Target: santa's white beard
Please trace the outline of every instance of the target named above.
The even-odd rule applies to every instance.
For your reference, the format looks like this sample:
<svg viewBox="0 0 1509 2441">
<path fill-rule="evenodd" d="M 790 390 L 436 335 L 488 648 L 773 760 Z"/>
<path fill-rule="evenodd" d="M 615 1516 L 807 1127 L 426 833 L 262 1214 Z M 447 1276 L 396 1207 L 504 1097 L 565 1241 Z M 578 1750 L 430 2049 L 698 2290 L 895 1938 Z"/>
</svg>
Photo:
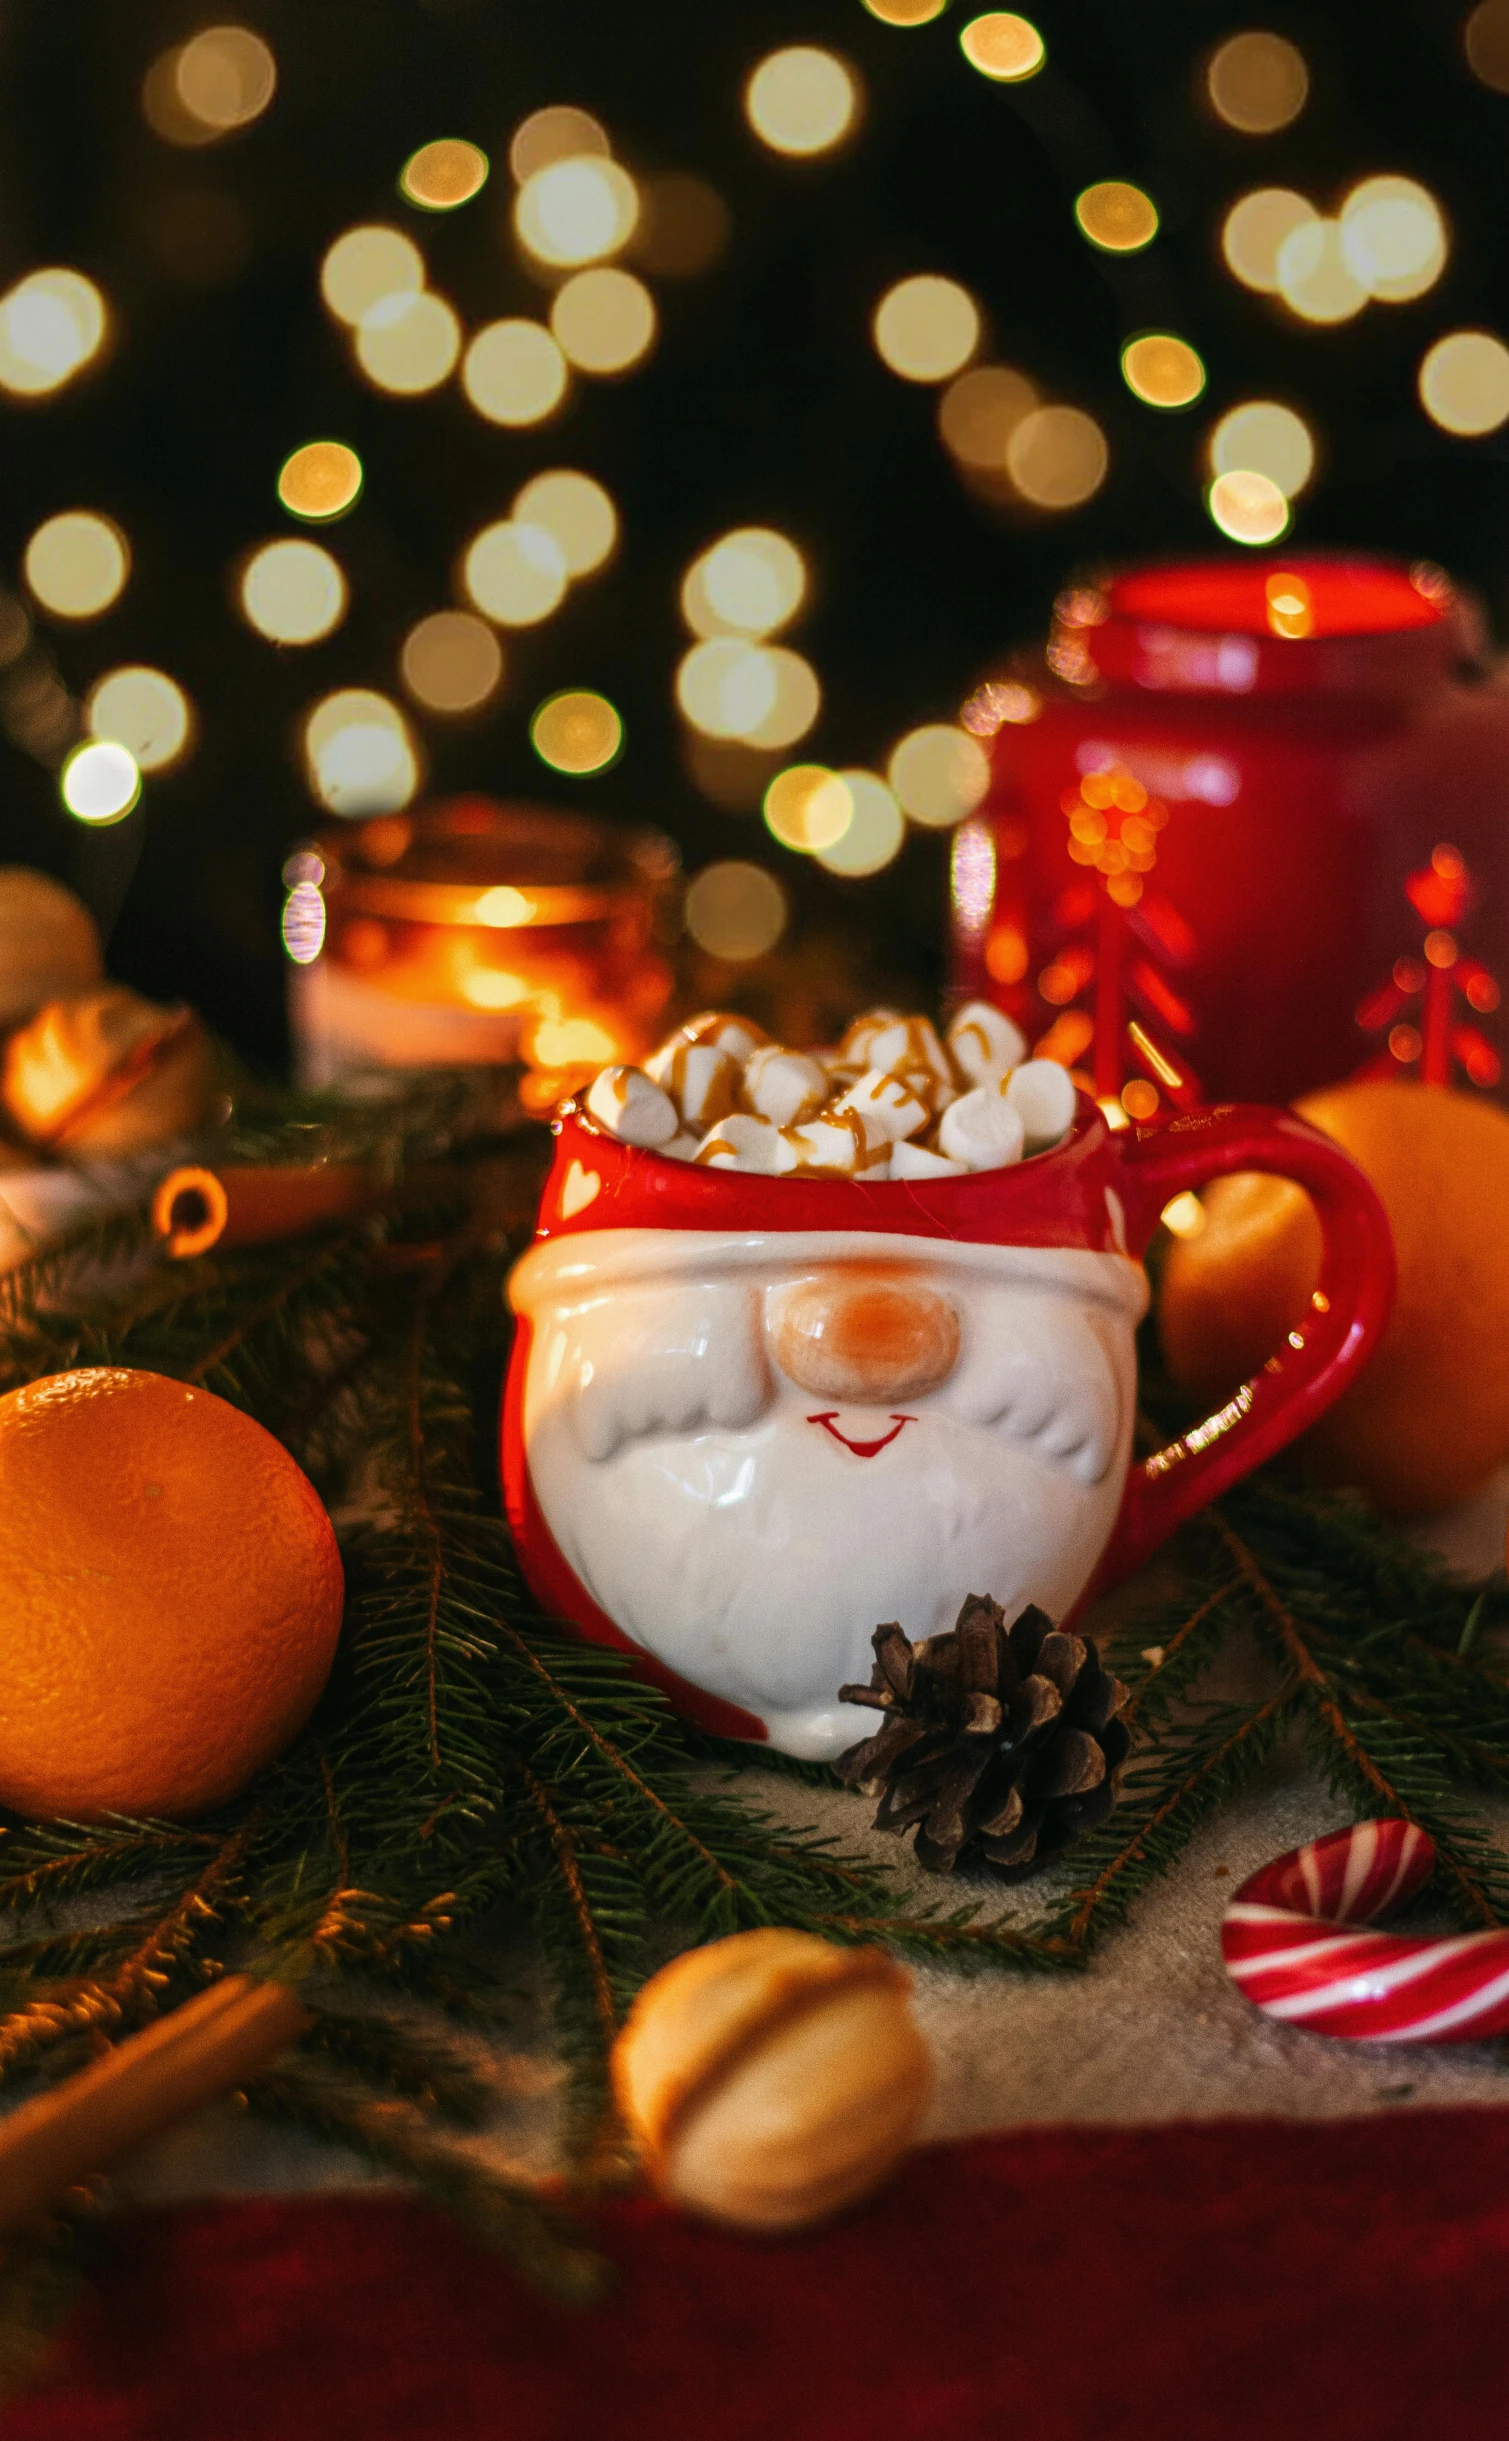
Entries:
<svg viewBox="0 0 1509 2441">
<path fill-rule="evenodd" d="M 559 1548 L 595 1600 L 634 1640 L 685 1679 L 763 1718 L 773 1742 L 794 1754 L 825 1760 L 874 1730 L 874 1715 L 836 1700 L 840 1684 L 869 1681 L 875 1627 L 895 1618 L 913 1639 L 950 1628 L 966 1593 L 991 1593 L 1011 1616 L 1029 1601 L 1060 1617 L 1080 1592 L 1113 1525 L 1126 1473 L 1127 1445 L 1094 1484 L 1002 1430 L 968 1423 L 925 1398 L 889 1447 L 860 1458 L 809 1418 L 817 1401 L 782 1383 L 772 1407 L 752 1426 L 637 1438 L 600 1461 L 585 1457 L 563 1407 L 541 1416 L 529 1453 L 535 1492 Z M 842 1407 L 833 1420 L 851 1441 L 878 1439 L 892 1429 L 894 1413 Z"/>
</svg>

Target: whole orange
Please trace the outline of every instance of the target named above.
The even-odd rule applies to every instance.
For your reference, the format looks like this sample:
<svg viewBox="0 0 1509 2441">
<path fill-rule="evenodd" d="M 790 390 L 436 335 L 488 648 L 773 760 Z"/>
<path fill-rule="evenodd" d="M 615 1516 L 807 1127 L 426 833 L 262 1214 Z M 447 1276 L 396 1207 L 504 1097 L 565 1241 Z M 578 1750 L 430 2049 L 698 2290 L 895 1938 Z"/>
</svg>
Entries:
<svg viewBox="0 0 1509 2441">
<path fill-rule="evenodd" d="M 1379 1507 L 1397 1514 L 1425 1514 L 1467 1499 L 1509 1454 L 1509 1113 L 1479 1097 L 1392 1079 L 1344 1084 L 1306 1096 L 1295 1108 L 1352 1155 L 1378 1192 L 1393 1226 L 1399 1288 L 1393 1317 L 1362 1375 L 1305 1439 L 1324 1481 L 1360 1487 Z M 1161 1287 L 1160 1330 L 1169 1367 L 1184 1386 L 1213 1405 L 1254 1373 L 1304 1315 L 1319 1272 L 1321 1232 L 1310 1200 L 1298 1187 L 1263 1174 L 1221 1178 L 1204 1192 L 1205 1226 L 1171 1248 Z"/>
<path fill-rule="evenodd" d="M 212 1393 L 149 1372 L 98 1367 L 44 1378 L 0 1400 L 0 1802 L 33 1817 L 91 1819 L 110 1812 L 183 1818 L 215 1806 L 239 1790 L 301 1727 L 328 1678 L 342 1617 L 343 1571 L 331 1524 L 313 1487 L 289 1454 L 256 1422 Z"/>
</svg>

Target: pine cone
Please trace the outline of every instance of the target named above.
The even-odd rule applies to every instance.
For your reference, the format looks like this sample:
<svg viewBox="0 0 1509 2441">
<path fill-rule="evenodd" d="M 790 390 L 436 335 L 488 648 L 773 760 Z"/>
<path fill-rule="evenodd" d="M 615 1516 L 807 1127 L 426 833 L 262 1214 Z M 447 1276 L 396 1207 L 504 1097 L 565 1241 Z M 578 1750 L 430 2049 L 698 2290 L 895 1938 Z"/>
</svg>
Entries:
<svg viewBox="0 0 1509 2441">
<path fill-rule="evenodd" d="M 915 1852 L 925 1868 L 942 1874 L 979 1860 L 1008 1882 L 1023 1879 L 1105 1818 L 1115 1803 L 1131 1736 L 1118 1717 L 1129 1690 L 1103 1667 L 1095 1642 L 1055 1629 L 1040 1608 L 1027 1607 L 1007 1630 L 1003 1609 L 985 1595 L 966 1598 L 953 1631 L 912 1644 L 896 1623 L 880 1627 L 872 1638 L 876 1657 L 870 1687 L 844 1686 L 839 1699 L 888 1714 L 878 1734 L 848 1750 L 834 1765 L 844 1783 L 881 1798 L 874 1827 L 900 1832 L 916 1824 Z"/>
</svg>

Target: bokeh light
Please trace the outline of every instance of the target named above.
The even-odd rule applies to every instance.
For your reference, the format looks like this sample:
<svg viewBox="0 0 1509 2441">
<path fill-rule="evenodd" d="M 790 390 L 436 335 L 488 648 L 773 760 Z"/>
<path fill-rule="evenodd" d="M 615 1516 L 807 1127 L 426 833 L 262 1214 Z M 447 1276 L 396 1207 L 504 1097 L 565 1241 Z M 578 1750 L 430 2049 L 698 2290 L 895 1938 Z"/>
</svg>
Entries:
<svg viewBox="0 0 1509 2441">
<path fill-rule="evenodd" d="M 248 28 L 227 24 L 206 29 L 185 43 L 176 56 L 174 80 L 179 101 L 191 119 L 216 136 L 250 124 L 267 110 L 275 94 L 277 78 L 275 58 L 266 42 Z"/>
<path fill-rule="evenodd" d="M 1100 488 L 1109 467 L 1109 453 L 1105 437 L 1096 421 L 1084 411 L 1070 406 L 1054 405 L 1032 408 L 1015 426 L 1007 442 L 1006 463 L 1008 476 L 1026 501 L 1045 510 L 1066 510 L 1083 504 Z"/>
<path fill-rule="evenodd" d="M 1469 65 L 1480 82 L 1499 93 L 1509 93 L 1509 0 L 1480 0 L 1480 5 L 1473 9 L 1464 27 L 1464 46 Z"/>
<path fill-rule="evenodd" d="M 687 888 L 684 908 L 686 928 L 695 943 L 708 954 L 732 963 L 745 963 L 766 954 L 779 940 L 787 922 L 787 899 L 777 879 L 763 868 L 737 859 L 710 864 L 695 876 Z"/>
<path fill-rule="evenodd" d="M 1229 268 L 1243 284 L 1260 293 L 1277 294 L 1280 286 L 1278 263 L 1283 244 L 1295 231 L 1319 219 L 1314 207 L 1304 196 L 1286 187 L 1254 190 L 1240 199 L 1227 214 L 1222 229 L 1222 252 Z"/>
<path fill-rule="evenodd" d="M 602 376 L 623 373 L 642 360 L 654 343 L 657 321 L 654 300 L 642 281 L 620 267 L 598 266 L 581 271 L 565 281 L 552 302 L 549 327 L 564 357 L 581 371 Z"/>
<path fill-rule="evenodd" d="M 603 566 L 613 554 L 618 538 L 618 514 L 609 493 L 594 478 L 574 470 L 552 468 L 530 479 L 515 497 L 512 514 L 516 520 L 542 528 L 557 542 L 569 577 L 580 578 Z"/>
<path fill-rule="evenodd" d="M 477 145 L 464 139 L 442 138 L 426 143 L 411 155 L 400 174 L 399 187 L 405 197 L 423 210 L 448 211 L 463 205 L 481 192 L 490 171 L 487 156 Z"/>
<path fill-rule="evenodd" d="M 489 421 L 517 429 L 537 423 L 550 416 L 567 392 L 568 370 L 559 343 L 542 324 L 527 318 L 511 317 L 485 326 L 471 341 L 463 362 L 461 380 L 467 399 Z"/>
<path fill-rule="evenodd" d="M 612 150 L 604 127 L 589 113 L 570 105 L 551 105 L 531 113 L 518 127 L 510 144 L 509 163 L 514 180 L 520 185 L 556 161 L 583 155 L 607 155 Z"/>
<path fill-rule="evenodd" d="M 318 881 L 311 877 L 292 880 L 282 914 L 280 929 L 286 952 L 292 961 L 299 964 L 312 964 L 323 948 L 327 924 L 327 913 L 323 894 Z M 322 877 L 324 867 L 314 860 Z M 285 881 L 289 880 L 289 868 L 285 867 Z M 297 860 L 289 859 L 290 868 Z"/>
<path fill-rule="evenodd" d="M 645 270 L 662 277 L 689 277 L 707 270 L 727 248 L 731 217 L 720 193 L 706 180 L 690 174 L 670 171 L 641 185 L 641 214 L 629 247 L 635 261 Z"/>
<path fill-rule="evenodd" d="M 51 267 L 28 274 L 0 298 L 0 388 L 18 396 L 42 396 L 59 388 L 99 353 L 108 323 L 103 296 L 93 282 L 71 268 Z"/>
<path fill-rule="evenodd" d="M 514 206 L 514 225 L 521 243 L 537 261 L 552 267 L 574 268 L 618 252 L 633 233 L 639 210 L 638 191 L 625 169 L 605 154 L 581 153 L 553 160 L 529 176 L 519 189 Z"/>
<path fill-rule="evenodd" d="M 1209 440 L 1209 461 L 1213 475 L 1254 471 L 1267 477 L 1290 500 L 1309 483 L 1315 468 L 1315 443 L 1310 428 L 1298 413 L 1276 401 L 1248 401 L 1229 411 L 1215 426 Z"/>
<path fill-rule="evenodd" d="M 850 878 L 861 878 L 884 869 L 897 856 L 905 839 L 905 820 L 893 792 L 879 776 L 869 771 L 848 769 L 838 775 L 848 790 L 851 807 L 849 823 L 837 841 L 815 851 L 817 861 L 829 871 Z"/>
<path fill-rule="evenodd" d="M 1368 290 L 1354 272 L 1343 249 L 1340 222 L 1317 217 L 1294 228 L 1279 246 L 1276 262 L 1277 288 L 1288 308 L 1302 320 L 1321 325 L 1335 325 L 1356 315 L 1368 301 Z"/>
<path fill-rule="evenodd" d="M 1007 443 L 1019 422 L 1039 402 L 1035 386 L 1022 374 L 1006 366 L 980 366 L 963 373 L 945 390 L 938 406 L 939 431 L 946 447 L 960 464 L 971 472 L 1005 481 Z"/>
<path fill-rule="evenodd" d="M 751 127 L 769 148 L 789 156 L 810 157 L 831 149 L 851 131 L 859 109 L 859 88 L 853 71 L 833 53 L 813 46 L 797 45 L 770 54 L 755 68 L 744 89 L 744 108 Z"/>
<path fill-rule="evenodd" d="M 586 775 L 607 769 L 617 760 L 622 748 L 624 732 L 621 717 L 608 699 L 592 690 L 564 690 L 538 706 L 531 723 L 530 734 L 535 751 L 548 766 L 572 775 Z"/>
<path fill-rule="evenodd" d="M 411 799 L 419 783 L 418 761 L 411 731 L 400 708 L 387 697 L 370 689 L 350 688 L 337 691 L 321 701 L 310 714 L 304 728 L 304 752 L 310 784 L 319 800 L 337 815 L 352 819 L 396 811 Z"/>
<path fill-rule="evenodd" d="M 1133 339 L 1122 349 L 1122 373 L 1129 389 L 1143 402 L 1166 410 L 1189 406 L 1205 388 L 1206 374 L 1202 359 L 1187 342 L 1169 333 L 1148 333 Z"/>
<path fill-rule="evenodd" d="M 63 804 L 77 819 L 103 828 L 124 819 L 139 799 L 141 783 L 137 765 L 127 748 L 113 741 L 99 740 L 77 746 L 63 765 L 59 783 Z"/>
<path fill-rule="evenodd" d="M 26 547 L 23 562 L 25 581 L 38 603 L 56 616 L 73 620 L 93 619 L 111 607 L 125 586 L 130 568 L 130 553 L 122 532 L 111 520 L 95 512 L 79 510 L 54 515 L 37 528 Z"/>
<path fill-rule="evenodd" d="M 761 648 L 773 673 L 774 691 L 769 710 L 743 736 L 744 743 L 755 748 L 778 750 L 792 745 L 812 728 L 821 708 L 821 687 L 811 664 L 800 654 L 780 644 Z"/>
<path fill-rule="evenodd" d="M 1267 31 L 1247 31 L 1234 36 L 1217 47 L 1207 66 L 1207 91 L 1217 115 L 1242 134 L 1271 134 L 1290 124 L 1302 111 L 1309 92 L 1309 73 L 1302 54 L 1286 39 Z"/>
<path fill-rule="evenodd" d="M 905 815 L 928 829 L 952 827 L 979 804 L 989 786 L 990 766 L 985 751 L 973 734 L 948 724 L 930 724 L 911 731 L 897 745 L 890 756 L 887 772 L 890 787 Z"/>
<path fill-rule="evenodd" d="M 1207 495 L 1207 507 L 1213 523 L 1230 539 L 1248 546 L 1262 546 L 1278 540 L 1287 529 L 1290 520 L 1289 505 L 1285 494 L 1269 476 L 1255 470 L 1237 469 L 1217 475 Z"/>
<path fill-rule="evenodd" d="M 355 333 L 355 355 L 362 370 L 373 385 L 391 394 L 417 396 L 435 389 L 449 377 L 460 354 L 462 335 L 458 316 L 445 298 L 428 289 L 417 294 L 390 296 L 367 311 Z"/>
<path fill-rule="evenodd" d="M 948 0 L 862 0 L 867 12 L 884 23 L 899 27 L 915 27 L 934 21 L 947 8 Z"/>
<path fill-rule="evenodd" d="M 767 527 L 733 530 L 699 556 L 688 571 L 680 596 L 684 615 L 694 633 L 704 638 L 727 634 L 761 639 L 788 623 L 804 601 L 808 573 L 801 553 L 787 537 Z"/>
<path fill-rule="evenodd" d="M 1408 302 L 1425 293 L 1441 275 L 1447 259 L 1447 237 L 1441 211 L 1434 197 L 1418 182 L 1396 175 L 1379 175 L 1363 181 L 1347 197 L 1340 214 L 1341 247 L 1348 266 L 1377 302 Z"/>
<path fill-rule="evenodd" d="M 469 598 L 488 618 L 503 626 L 522 627 L 539 623 L 558 607 L 567 589 L 568 572 L 565 554 L 555 536 L 542 526 L 522 520 L 504 520 L 484 528 L 468 546 L 462 565 L 462 580 Z"/>
<path fill-rule="evenodd" d="M 811 854 L 836 847 L 847 831 L 853 818 L 853 800 L 846 782 L 833 771 L 819 764 L 797 764 L 777 774 L 765 792 L 762 811 L 767 828 L 781 844 L 797 852 Z"/>
<path fill-rule="evenodd" d="M 125 666 L 108 673 L 95 683 L 85 703 L 85 722 L 92 736 L 124 747 L 141 771 L 165 770 L 181 758 L 189 744 L 192 726 L 191 707 L 182 689 L 165 672 L 146 666 Z"/>
<path fill-rule="evenodd" d="M 972 19 L 960 32 L 960 47 L 968 63 L 993 81 L 1021 82 L 1037 74 L 1046 62 L 1046 46 L 1035 24 L 1016 13 L 996 11 Z"/>
<path fill-rule="evenodd" d="M 328 309 L 340 320 L 357 327 L 368 312 L 393 297 L 418 295 L 426 285 L 426 267 L 419 249 L 405 233 L 384 224 L 361 224 L 346 231 L 328 247 L 321 264 L 321 292 Z"/>
<path fill-rule="evenodd" d="M 713 738 L 748 740 L 776 708 L 778 672 L 771 652 L 743 639 L 725 636 L 699 642 L 684 655 L 676 673 L 676 698 L 681 711 L 694 728 Z"/>
<path fill-rule="evenodd" d="M 1500 428 L 1509 418 L 1509 349 L 1502 340 L 1485 330 L 1462 330 L 1445 335 L 1430 348 L 1421 362 L 1418 380 L 1419 395 L 1428 415 L 1441 429 L 1461 437 L 1475 437 Z"/>
<path fill-rule="evenodd" d="M 872 333 L 877 352 L 891 370 L 907 380 L 928 384 L 946 380 L 967 364 L 979 344 L 981 328 L 979 310 L 969 292 L 954 280 L 925 273 L 904 279 L 892 286 L 881 299 L 873 316 Z"/>
<path fill-rule="evenodd" d="M 1143 190 L 1125 181 L 1113 180 L 1096 183 L 1079 194 L 1074 205 L 1075 218 L 1084 235 L 1102 251 L 1123 253 L 1139 251 L 1151 242 L 1159 228 L 1159 216 L 1153 201 Z"/>
<path fill-rule="evenodd" d="M 278 499 L 291 514 L 308 521 L 328 521 L 346 514 L 356 503 L 362 489 L 363 471 L 359 457 L 347 444 L 332 440 L 319 440 L 301 446 L 284 461 L 277 480 Z"/>
<path fill-rule="evenodd" d="M 348 599 L 345 574 L 330 553 L 314 542 L 289 537 L 269 543 L 253 553 L 242 571 L 239 588 L 240 606 L 249 624 L 265 637 L 280 644 L 301 645 L 316 642 L 334 631 L 345 615 Z"/>
<path fill-rule="evenodd" d="M 429 711 L 456 716 L 477 710 L 495 695 L 504 677 L 504 653 L 494 630 L 480 617 L 465 611 L 441 610 L 419 621 L 405 638 L 400 655 L 400 675 L 410 694 Z"/>
</svg>

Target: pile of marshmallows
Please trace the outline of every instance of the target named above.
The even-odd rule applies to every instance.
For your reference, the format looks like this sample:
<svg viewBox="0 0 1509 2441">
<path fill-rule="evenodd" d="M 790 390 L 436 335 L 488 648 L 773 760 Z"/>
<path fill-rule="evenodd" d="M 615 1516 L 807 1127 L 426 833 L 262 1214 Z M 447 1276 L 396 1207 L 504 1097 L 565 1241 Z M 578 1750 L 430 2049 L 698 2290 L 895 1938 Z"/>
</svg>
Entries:
<svg viewBox="0 0 1509 2441">
<path fill-rule="evenodd" d="M 768 1175 L 926 1179 L 1000 1168 L 1059 1143 L 1073 1121 L 1077 1092 L 1066 1069 L 1052 1060 L 1025 1060 L 1026 1042 L 1009 1017 L 977 1000 L 957 1011 L 942 1042 L 928 1019 L 877 1008 L 856 1019 L 835 1051 L 801 1052 L 771 1042 L 747 1019 L 714 1012 L 689 1020 L 640 1067 L 618 1064 L 603 1068 L 584 1095 L 585 1110 L 598 1126 L 626 1144 L 698 1164 Z"/>
</svg>

